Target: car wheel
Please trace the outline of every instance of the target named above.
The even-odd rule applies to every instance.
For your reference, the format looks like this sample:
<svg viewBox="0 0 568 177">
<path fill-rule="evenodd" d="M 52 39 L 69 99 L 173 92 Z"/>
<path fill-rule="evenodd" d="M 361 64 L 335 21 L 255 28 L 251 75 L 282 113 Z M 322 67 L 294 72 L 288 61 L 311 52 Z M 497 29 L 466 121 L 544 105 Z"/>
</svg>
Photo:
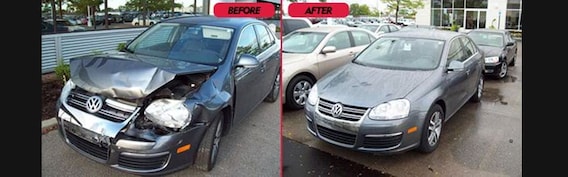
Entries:
<svg viewBox="0 0 568 177">
<path fill-rule="evenodd" d="M 217 157 L 221 138 L 223 129 L 223 114 L 219 112 L 219 115 L 215 118 L 214 122 L 210 125 L 205 134 L 200 144 L 195 161 L 195 167 L 201 170 L 206 171 L 210 171 L 214 167 Z"/>
<path fill-rule="evenodd" d="M 504 61 L 501 65 L 498 75 L 497 75 L 499 79 L 502 79 L 506 77 L 508 70 L 508 65 L 506 61 Z"/>
<path fill-rule="evenodd" d="M 277 100 L 280 95 L 280 72 L 276 75 L 274 83 L 270 92 L 264 100 L 264 101 L 269 102 L 275 102 Z"/>
<path fill-rule="evenodd" d="M 483 94 L 484 82 L 484 77 L 482 76 L 480 76 L 478 83 L 476 86 L 476 91 L 475 93 L 470 99 L 471 102 L 480 102 L 481 99 Z"/>
<path fill-rule="evenodd" d="M 308 95 L 314 83 L 314 80 L 309 77 L 305 75 L 298 75 L 291 80 L 289 85 L 287 86 L 286 93 L 286 105 L 288 108 L 297 110 L 298 109 L 302 109 L 307 101 Z"/>
<path fill-rule="evenodd" d="M 420 145 L 417 150 L 424 153 L 429 153 L 433 151 L 437 148 L 439 144 L 443 121 L 444 115 L 443 111 L 440 105 L 436 104 L 428 111 L 427 117 L 424 122 L 423 129 L 420 141 Z"/>
<path fill-rule="evenodd" d="M 154 24 L 155 23 L 151 22 L 149 24 L 150 26 Z"/>
<path fill-rule="evenodd" d="M 509 66 L 515 66 L 515 63 L 516 57 L 512 59 L 511 63 L 509 63 Z"/>
</svg>

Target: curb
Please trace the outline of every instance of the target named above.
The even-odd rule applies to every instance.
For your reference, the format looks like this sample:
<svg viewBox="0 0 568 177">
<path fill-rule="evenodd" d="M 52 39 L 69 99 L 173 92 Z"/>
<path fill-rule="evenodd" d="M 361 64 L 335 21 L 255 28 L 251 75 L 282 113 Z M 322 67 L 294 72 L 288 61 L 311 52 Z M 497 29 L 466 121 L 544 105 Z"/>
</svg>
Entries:
<svg viewBox="0 0 568 177">
<path fill-rule="evenodd" d="M 55 117 L 51 118 L 46 120 L 44 120 L 40 123 L 42 124 L 41 126 L 42 134 L 44 134 L 52 130 L 58 129 L 57 128 L 57 122 L 55 118 Z"/>
</svg>

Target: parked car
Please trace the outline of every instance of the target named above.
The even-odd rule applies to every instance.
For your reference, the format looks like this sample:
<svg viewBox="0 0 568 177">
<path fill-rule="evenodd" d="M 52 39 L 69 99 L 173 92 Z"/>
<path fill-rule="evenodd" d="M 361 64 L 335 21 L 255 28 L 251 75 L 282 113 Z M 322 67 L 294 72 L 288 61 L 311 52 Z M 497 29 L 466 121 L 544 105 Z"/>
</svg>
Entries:
<svg viewBox="0 0 568 177">
<path fill-rule="evenodd" d="M 399 31 L 400 29 L 400 27 L 396 25 L 392 24 L 383 23 L 380 23 L 376 24 L 366 24 L 360 25 L 357 27 L 365 29 L 370 30 L 370 31 L 380 35 L 381 34 L 393 32 Z"/>
<path fill-rule="evenodd" d="M 155 18 L 147 17 L 145 20 L 145 24 L 150 26 L 156 24 L 161 20 L 157 18 Z M 143 20 L 143 18 L 139 16 L 139 17 L 134 18 L 131 23 L 132 23 L 133 26 L 140 26 L 144 25 L 142 18 Z"/>
<path fill-rule="evenodd" d="M 41 24 L 42 28 L 41 30 L 42 34 L 54 34 L 54 28 L 56 28 L 57 33 L 60 33 L 69 32 L 69 31 L 68 27 L 60 25 L 58 25 L 54 26 L 52 23 L 48 23 L 48 22 L 42 20 Z"/>
<path fill-rule="evenodd" d="M 231 127 L 247 117 L 262 101 L 274 102 L 279 98 L 280 82 L 280 43 L 274 32 L 262 21 L 250 18 L 221 19 L 211 16 L 202 17 L 182 17 L 169 19 L 150 27 L 126 45 L 124 51 L 114 54 L 102 54 L 78 57 L 70 59 L 70 79 L 63 88 L 56 109 L 59 132 L 65 143 L 74 150 L 91 159 L 122 171 L 140 175 L 161 175 L 181 169 L 192 164 L 197 168 L 208 171 L 214 167 L 222 138 Z"/>
<path fill-rule="evenodd" d="M 334 69 L 349 62 L 355 55 L 363 49 L 377 37 L 368 30 L 358 28 L 334 26 L 321 26 L 319 27 L 305 28 L 297 30 L 287 35 L 283 39 L 283 102 L 288 108 L 295 109 L 301 109 L 305 104 L 309 92 L 315 82 L 322 76 Z"/>
<path fill-rule="evenodd" d="M 422 152 L 432 152 L 438 147 L 443 130 L 443 126 L 467 101 L 480 102 L 484 85 L 483 68 L 483 54 L 469 37 L 462 33 L 437 30 L 418 30 L 383 34 L 379 37 L 349 63 L 332 71 L 320 79 L 312 88 L 309 94 L 305 108 L 308 130 L 311 134 L 325 142 L 345 148 L 379 154 L 391 154 L 415 149 Z"/>
<path fill-rule="evenodd" d="M 504 79 L 507 75 L 509 66 L 515 66 L 515 60 L 517 53 L 517 47 L 516 42 L 511 36 L 511 32 L 504 30 L 482 29 L 474 29 L 468 32 L 468 36 L 474 41 L 485 54 L 485 75 L 495 76 L 500 79 Z"/>
<path fill-rule="evenodd" d="M 283 27 L 281 31 L 282 32 L 282 36 L 284 36 L 296 30 L 304 28 L 308 28 L 312 26 L 312 25 L 311 21 L 306 18 L 300 18 L 284 16 L 283 18 L 282 16 L 282 27 Z"/>
<path fill-rule="evenodd" d="M 85 31 L 86 29 L 85 27 L 77 25 L 72 24 L 69 20 L 63 19 L 57 19 L 56 22 L 57 26 L 62 26 L 67 28 L 68 30 L 66 31 L 70 32 Z M 53 20 L 51 19 L 47 19 L 49 20 L 45 20 L 45 22 L 53 24 Z"/>
</svg>

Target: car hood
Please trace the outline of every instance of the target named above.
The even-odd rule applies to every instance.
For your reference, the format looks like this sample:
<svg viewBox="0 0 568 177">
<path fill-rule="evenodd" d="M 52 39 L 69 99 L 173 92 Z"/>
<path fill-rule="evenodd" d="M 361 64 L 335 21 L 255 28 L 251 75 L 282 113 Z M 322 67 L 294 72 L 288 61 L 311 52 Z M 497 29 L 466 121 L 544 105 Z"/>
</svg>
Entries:
<svg viewBox="0 0 568 177">
<path fill-rule="evenodd" d="M 299 62 L 305 59 L 305 58 L 308 54 L 289 53 L 288 53 L 283 53 L 282 55 L 282 59 L 283 65 Z"/>
<path fill-rule="evenodd" d="M 340 102 L 343 104 L 364 107 L 374 107 L 381 103 L 396 99 L 403 98 L 431 76 L 435 71 L 428 71 L 393 70 L 370 67 L 350 63 L 325 76 L 317 82 L 318 93 L 321 98 L 334 102 Z"/>
<path fill-rule="evenodd" d="M 175 75 L 182 75 L 212 71 L 217 68 L 212 66 L 153 57 L 137 55 L 126 53 L 120 53 L 118 54 L 110 54 L 86 56 L 75 58 L 70 60 L 70 70 L 71 78 L 76 85 L 90 92 L 97 93 L 110 97 L 115 97 L 127 99 L 135 99 L 145 97 L 163 85 L 174 79 Z"/>
<path fill-rule="evenodd" d="M 499 47 L 487 46 L 479 46 L 479 49 L 483 51 L 485 55 L 485 57 L 489 57 L 498 56 L 502 53 L 501 52 L 503 49 Z"/>
</svg>

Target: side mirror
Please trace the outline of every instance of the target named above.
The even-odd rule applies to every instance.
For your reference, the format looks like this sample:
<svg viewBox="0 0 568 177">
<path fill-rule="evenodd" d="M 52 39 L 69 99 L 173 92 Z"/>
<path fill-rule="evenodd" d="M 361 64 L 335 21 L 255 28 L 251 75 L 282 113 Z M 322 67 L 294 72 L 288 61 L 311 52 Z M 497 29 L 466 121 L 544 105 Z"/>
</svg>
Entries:
<svg viewBox="0 0 568 177">
<path fill-rule="evenodd" d="M 260 63 L 256 57 L 252 55 L 246 54 L 241 54 L 238 59 L 238 61 L 236 65 L 237 67 L 252 68 L 257 67 Z"/>
<path fill-rule="evenodd" d="M 516 43 L 512 42 L 509 42 L 505 45 L 508 46 L 512 46 Z"/>
<path fill-rule="evenodd" d="M 336 51 L 336 47 L 334 46 L 326 46 L 322 49 L 321 53 L 325 54 L 328 53 L 332 53 Z"/>
<path fill-rule="evenodd" d="M 450 62 L 448 68 L 447 66 L 447 71 L 463 71 L 464 69 L 464 63 L 459 61 L 455 61 L 455 60 Z"/>
</svg>

